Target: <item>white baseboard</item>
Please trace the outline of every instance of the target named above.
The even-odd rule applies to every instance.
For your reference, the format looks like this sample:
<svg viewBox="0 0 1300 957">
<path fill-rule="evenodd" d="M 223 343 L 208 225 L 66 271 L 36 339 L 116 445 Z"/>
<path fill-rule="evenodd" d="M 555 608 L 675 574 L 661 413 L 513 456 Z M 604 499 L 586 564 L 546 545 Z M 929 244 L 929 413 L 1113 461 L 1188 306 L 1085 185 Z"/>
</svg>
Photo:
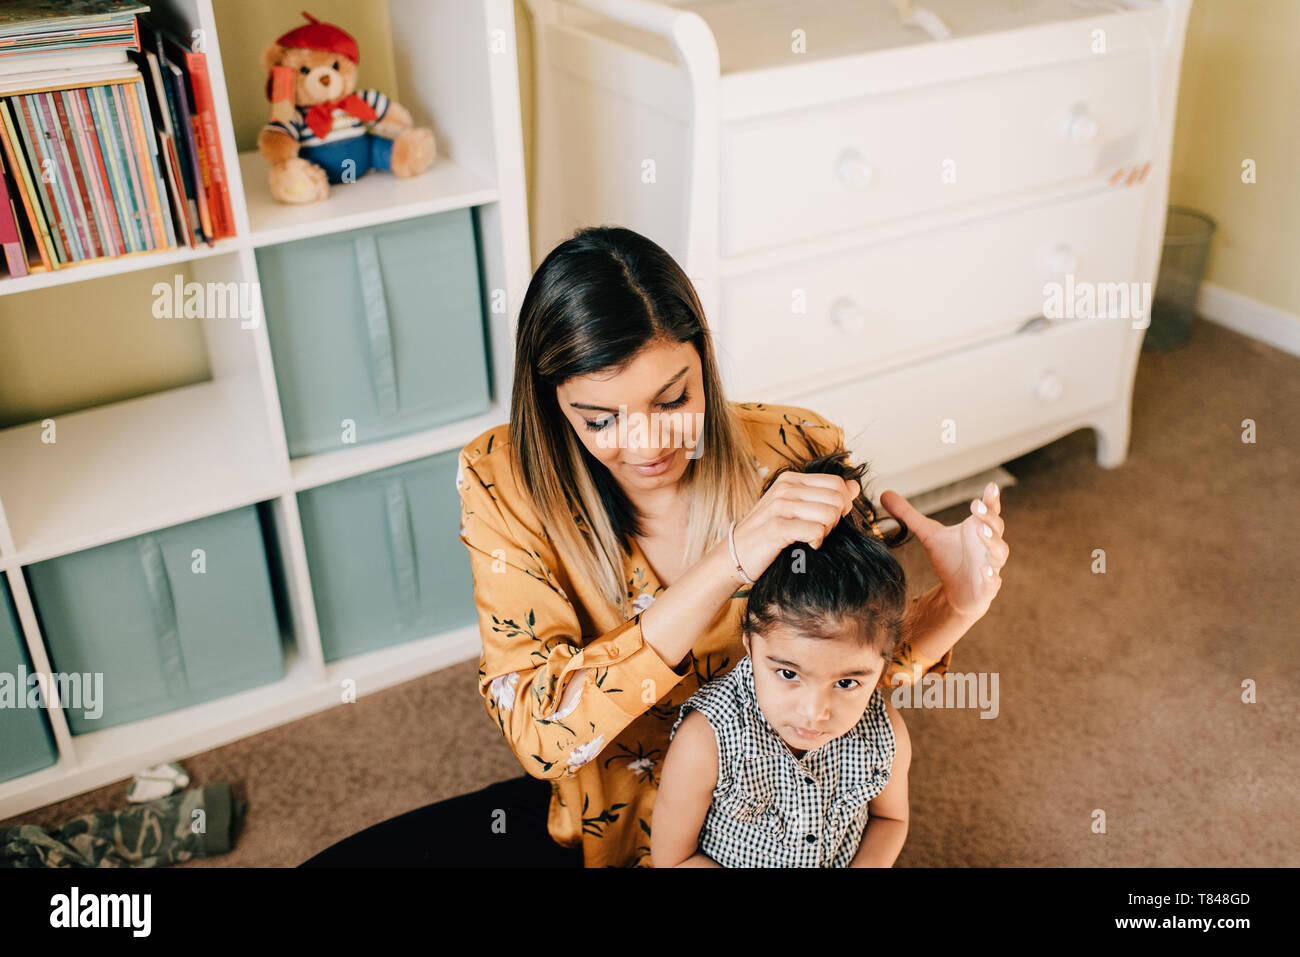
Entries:
<svg viewBox="0 0 1300 957">
<path fill-rule="evenodd" d="M 1300 316 L 1251 298 L 1221 286 L 1208 282 L 1202 284 L 1196 312 L 1203 318 L 1273 346 L 1294 355 L 1300 355 Z"/>
</svg>

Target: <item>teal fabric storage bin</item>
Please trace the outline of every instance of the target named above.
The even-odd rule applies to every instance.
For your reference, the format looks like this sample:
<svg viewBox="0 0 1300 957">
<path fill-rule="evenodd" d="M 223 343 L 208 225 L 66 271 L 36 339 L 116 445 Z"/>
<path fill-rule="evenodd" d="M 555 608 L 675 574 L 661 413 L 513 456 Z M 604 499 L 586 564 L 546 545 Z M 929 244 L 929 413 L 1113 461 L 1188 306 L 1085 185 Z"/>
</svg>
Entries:
<svg viewBox="0 0 1300 957">
<path fill-rule="evenodd" d="M 301 492 L 298 496 L 302 527 L 326 662 L 416 639 L 477 622 L 470 565 L 459 535 L 460 505 L 455 488 L 458 455 L 452 451 Z"/>
<path fill-rule="evenodd" d="M 61 673 L 103 674 L 100 714 L 84 707 L 64 709 L 73 734 L 87 733 L 180 708 L 275 681 L 284 676 L 284 659 L 270 582 L 266 551 L 255 505 L 246 507 L 34 564 L 26 570 L 53 669 Z"/>
<path fill-rule="evenodd" d="M 299 456 L 344 448 L 353 437 L 358 445 L 420 430 L 486 412 L 490 402 L 484 315 L 474 223 L 470 209 L 464 209 L 256 249 L 260 284 L 290 455 Z M 355 422 L 355 435 L 344 436 L 344 420 Z"/>
<path fill-rule="evenodd" d="M 20 626 L 4 575 L 0 573 L 0 680 L 8 684 L 0 700 L 0 781 L 7 781 L 54 765 L 57 761 L 57 748 L 44 709 L 28 707 L 30 685 L 26 679 L 32 672 L 32 665 L 22 638 Z"/>
</svg>

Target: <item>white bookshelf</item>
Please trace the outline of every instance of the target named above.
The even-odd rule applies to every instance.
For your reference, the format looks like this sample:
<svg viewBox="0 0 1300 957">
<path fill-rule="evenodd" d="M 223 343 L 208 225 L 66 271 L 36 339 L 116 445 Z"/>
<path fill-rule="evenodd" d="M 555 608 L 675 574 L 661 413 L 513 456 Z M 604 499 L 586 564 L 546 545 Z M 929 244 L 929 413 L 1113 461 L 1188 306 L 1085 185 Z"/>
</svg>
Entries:
<svg viewBox="0 0 1300 957">
<path fill-rule="evenodd" d="M 268 502 L 273 520 L 267 542 L 273 578 L 284 584 L 289 612 L 285 676 L 277 682 L 177 711 L 74 737 L 57 705 L 48 712 L 60 754 L 56 766 L 0 784 L 0 819 L 124 778 L 152 764 L 191 755 L 341 703 L 343 680 L 353 680 L 362 695 L 478 656 L 481 644 L 476 627 L 461 628 L 327 664 L 321 649 L 296 495 L 303 490 L 460 447 L 474 436 L 509 417 L 514 322 L 531 274 L 512 0 L 387 0 L 391 53 L 401 103 L 438 138 L 438 158 L 431 171 L 406 181 L 375 171 L 351 184 L 332 187 L 328 201 L 306 207 L 276 204 L 267 191 L 267 166 L 256 153 L 237 149 L 217 21 L 223 0 L 160 0 L 151 4 L 179 32 L 203 31 L 238 236 L 209 248 L 168 250 L 0 281 L 0 318 L 32 320 L 59 311 L 68 286 L 136 272 L 142 285 L 183 272 L 187 281 L 257 282 L 257 247 L 459 209 L 474 210 L 484 288 L 504 291 L 504 309 L 485 302 L 492 404 L 483 414 L 411 435 L 293 460 L 289 456 L 264 316 L 247 325 L 236 318 L 175 320 L 202 322 L 212 380 L 52 417 L 58 441 L 42 443 L 43 418 L 0 431 L 0 571 L 9 585 L 33 668 L 48 673 L 50 665 L 22 570 L 29 564 L 255 503 Z M 301 3 L 272 0 L 285 30 L 301 22 Z M 0 377 L 6 364 L 21 357 L 0 356 Z"/>
</svg>

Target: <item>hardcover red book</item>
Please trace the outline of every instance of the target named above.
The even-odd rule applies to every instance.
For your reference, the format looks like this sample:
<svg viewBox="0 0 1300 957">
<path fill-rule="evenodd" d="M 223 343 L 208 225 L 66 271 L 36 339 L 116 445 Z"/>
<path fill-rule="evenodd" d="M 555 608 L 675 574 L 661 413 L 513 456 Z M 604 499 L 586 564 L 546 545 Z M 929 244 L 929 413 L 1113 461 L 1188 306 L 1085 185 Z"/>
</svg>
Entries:
<svg viewBox="0 0 1300 957">
<path fill-rule="evenodd" d="M 233 213 L 216 120 L 210 78 L 208 72 L 205 53 L 186 51 L 185 58 L 191 81 L 197 114 L 195 118 L 196 124 L 202 130 L 203 148 L 206 155 L 213 200 L 211 206 L 217 238 L 233 237 L 235 233 Z"/>
</svg>

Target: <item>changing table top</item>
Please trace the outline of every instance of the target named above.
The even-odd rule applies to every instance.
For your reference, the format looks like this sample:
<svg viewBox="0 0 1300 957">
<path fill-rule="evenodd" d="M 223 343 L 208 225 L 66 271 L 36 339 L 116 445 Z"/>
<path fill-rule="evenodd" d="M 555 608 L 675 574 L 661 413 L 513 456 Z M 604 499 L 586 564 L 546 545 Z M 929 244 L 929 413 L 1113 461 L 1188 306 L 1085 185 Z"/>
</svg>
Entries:
<svg viewBox="0 0 1300 957">
<path fill-rule="evenodd" d="M 659 0 L 665 4 L 697 13 L 707 22 L 717 41 L 722 75 L 789 65 L 793 61 L 805 62 L 937 42 L 923 29 L 902 24 L 893 0 Z M 914 7 L 927 9 L 942 19 L 956 38 L 1023 28 L 1042 23 L 1096 17 L 1126 9 L 1125 0 L 914 0 Z M 583 27 L 588 31 L 670 62 L 676 60 L 671 47 L 665 39 L 604 18 Z M 792 30 L 805 30 L 807 50 L 799 55 L 791 52 Z"/>
</svg>

